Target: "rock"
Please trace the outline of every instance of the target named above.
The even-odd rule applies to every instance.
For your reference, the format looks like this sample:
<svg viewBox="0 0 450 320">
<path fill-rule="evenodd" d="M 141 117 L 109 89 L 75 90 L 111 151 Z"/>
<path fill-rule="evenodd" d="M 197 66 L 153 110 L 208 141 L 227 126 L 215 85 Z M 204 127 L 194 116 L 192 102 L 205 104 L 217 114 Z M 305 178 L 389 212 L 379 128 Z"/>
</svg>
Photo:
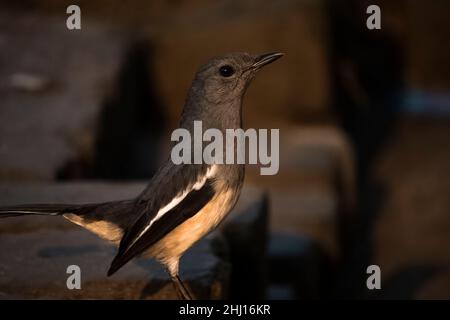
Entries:
<svg viewBox="0 0 450 320">
<path fill-rule="evenodd" d="M 220 229 L 223 233 L 229 247 L 230 253 L 230 261 L 232 265 L 230 296 L 233 298 L 252 298 L 261 299 L 265 297 L 267 259 L 266 258 L 266 249 L 268 233 L 268 198 L 266 194 L 256 189 L 247 188 L 243 190 L 240 200 L 234 209 L 226 219 Z"/>
<path fill-rule="evenodd" d="M 125 43 L 124 37 L 113 27 L 96 23 L 87 17 L 83 17 L 83 32 L 70 32 L 65 25 L 64 11 L 60 12 L 62 19 L 25 10 L 15 11 L 1 10 L 0 15 L 0 60 L 9 62 L 2 65 L 0 73 L 2 97 L 0 116 L 2 120 L 0 124 L 1 139 L 0 150 L 0 181 L 40 181 L 53 179 L 56 171 L 79 151 L 75 142 L 83 131 L 93 135 L 95 118 L 107 93 L 109 85 L 118 69 Z"/>
<path fill-rule="evenodd" d="M 59 217 L 27 217 L 0 219 L 0 296 L 5 299 L 16 297 L 22 298 L 93 299 L 176 299 L 177 295 L 163 268 L 154 261 L 146 259 L 135 259 L 110 278 L 106 277 L 106 272 L 116 252 L 115 248 L 87 231 L 76 226 Z M 74 203 L 97 202 L 129 198 L 136 195 L 145 187 L 145 183 L 120 183 L 112 184 L 97 182 L 87 183 L 64 183 L 17 185 L 0 185 L 0 205 L 27 203 L 57 202 Z M 231 267 L 228 261 L 228 251 L 227 244 L 220 232 L 214 232 L 191 248 L 181 260 L 180 271 L 181 276 L 192 289 L 199 299 L 221 299 L 227 297 Z M 66 286 L 67 277 L 66 270 L 69 265 L 77 265 L 81 268 L 82 290 L 68 290 Z"/>
<path fill-rule="evenodd" d="M 177 295 L 166 273 L 160 265 L 153 260 L 135 259 L 126 265 L 110 278 L 106 277 L 106 272 L 116 252 L 115 248 L 82 229 L 65 231 L 59 230 L 43 230 L 22 234 L 0 234 L 0 291 L 3 295 L 30 299 L 177 299 Z M 219 240 L 211 237 L 202 240 L 186 254 L 181 263 L 181 276 L 199 299 L 218 299 L 226 297 L 229 271 L 228 263 L 215 255 L 213 249 Z M 81 272 L 81 290 L 68 290 L 66 283 L 67 279 L 70 275 L 65 272 L 70 265 L 80 266 Z"/>
</svg>

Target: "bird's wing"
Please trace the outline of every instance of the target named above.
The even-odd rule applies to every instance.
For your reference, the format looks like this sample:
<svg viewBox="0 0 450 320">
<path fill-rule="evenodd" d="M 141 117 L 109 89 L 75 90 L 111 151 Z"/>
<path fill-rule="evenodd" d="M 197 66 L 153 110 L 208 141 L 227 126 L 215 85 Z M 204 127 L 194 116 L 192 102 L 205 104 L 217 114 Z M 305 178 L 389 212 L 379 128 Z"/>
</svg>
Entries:
<svg viewBox="0 0 450 320">
<path fill-rule="evenodd" d="M 135 256 L 142 254 L 145 250 L 162 238 L 180 224 L 197 213 L 211 200 L 215 193 L 213 185 L 215 171 L 213 166 L 193 168 L 188 166 L 177 166 L 166 172 L 159 173 L 152 181 L 151 185 L 144 191 L 138 199 L 136 210 L 138 211 L 136 220 L 125 233 L 120 243 L 118 252 L 112 263 L 108 273 L 108 277 L 114 273 Z M 166 197 L 169 193 L 170 197 Z"/>
</svg>

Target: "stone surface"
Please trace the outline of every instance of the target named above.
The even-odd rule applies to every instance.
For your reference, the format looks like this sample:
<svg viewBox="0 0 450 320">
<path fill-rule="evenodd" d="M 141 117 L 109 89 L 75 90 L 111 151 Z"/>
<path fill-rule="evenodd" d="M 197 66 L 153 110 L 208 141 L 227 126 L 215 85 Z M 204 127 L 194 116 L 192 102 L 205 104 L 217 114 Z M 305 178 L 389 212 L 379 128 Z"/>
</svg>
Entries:
<svg viewBox="0 0 450 320">
<path fill-rule="evenodd" d="M 57 169 L 70 159 L 79 153 L 92 152 L 92 133 L 98 111 L 119 66 L 125 41 L 123 36 L 115 28 L 98 23 L 83 15 L 82 32 L 71 32 L 66 27 L 65 7 L 58 16 L 14 11 L 0 10 L 0 60 L 4 61 L 0 73 L 0 93 L 2 97 L 0 112 L 0 181 L 23 181 L 50 180 L 54 178 Z"/>
<path fill-rule="evenodd" d="M 21 217 L 0 219 L 0 297 L 5 299 L 17 297 L 24 298 L 113 299 L 173 299 L 178 297 L 163 269 L 155 262 L 150 260 L 136 259 L 128 264 L 114 276 L 107 278 L 106 271 L 115 254 L 115 249 L 107 243 L 81 228 L 73 225 L 59 217 Z M 124 183 L 110 184 L 98 182 L 96 183 L 66 183 L 0 186 L 0 205 L 36 202 L 52 202 L 79 203 L 114 200 L 132 197 L 145 187 L 145 183 Z M 194 246 L 182 259 L 180 269 L 181 275 L 199 298 L 214 299 L 227 297 L 231 266 L 228 260 L 229 252 L 227 242 L 220 232 L 214 232 Z M 82 290 L 67 290 L 66 285 L 66 267 L 73 264 L 80 266 L 82 271 Z M 231 213 L 231 221 L 248 215 L 241 213 L 258 199 L 259 191 L 244 191 L 235 213 Z"/>
<path fill-rule="evenodd" d="M 106 277 L 106 272 L 116 252 L 115 248 L 86 231 L 80 229 L 76 230 L 43 230 L 20 234 L 0 234 L 0 291 L 4 297 L 12 296 L 24 298 L 93 299 L 177 299 L 176 293 L 164 269 L 155 261 L 136 259 L 129 263 L 111 277 Z M 180 275 L 198 298 L 206 299 L 223 298 L 226 294 L 226 286 L 229 270 L 229 266 L 227 262 L 216 256 L 214 252 L 220 240 L 212 236 L 201 241 L 182 258 Z M 66 271 L 69 265 L 78 265 L 81 270 L 81 290 L 69 290 L 65 284 L 69 275 Z"/>
<path fill-rule="evenodd" d="M 288 53 L 278 67 L 265 70 L 265 76 L 258 79 L 259 85 L 251 87 L 245 103 L 250 107 L 245 110 L 247 122 L 252 126 L 256 123 L 273 123 L 274 118 L 287 119 L 295 113 L 306 109 L 310 112 L 325 111 L 328 97 L 326 42 L 327 32 L 322 1 L 297 0 L 270 1 L 262 3 L 251 1 L 187 1 L 169 2 L 160 0 L 143 2 L 135 0 L 125 4 L 117 3 L 110 5 L 107 1 L 83 2 L 83 7 L 90 17 L 119 26 L 130 24 L 139 30 L 139 34 L 149 35 L 157 40 L 155 63 L 158 73 L 157 82 L 166 103 L 174 125 L 178 124 L 179 108 L 184 102 L 186 91 L 199 64 L 212 56 L 234 51 L 268 52 L 278 50 Z M 45 11 L 59 13 L 58 5 L 45 0 L 38 0 L 36 5 Z M 239 34 L 239 37 L 230 37 L 229 34 Z M 256 108 L 259 112 L 250 112 Z"/>
<path fill-rule="evenodd" d="M 33 217 L 0 219 L 0 298 L 21 297 L 25 298 L 116 299 L 167 299 L 178 298 L 164 271 L 156 262 L 140 259 L 134 260 L 112 277 L 106 278 L 107 269 L 114 256 L 115 249 L 107 243 L 81 228 L 59 217 Z M 248 297 L 254 297 L 262 293 L 265 280 L 265 248 L 268 223 L 267 200 L 260 190 L 253 188 L 245 188 L 237 205 L 223 224 L 220 232 L 215 232 L 201 241 L 184 256 L 181 263 L 181 275 L 200 298 L 222 298 L 228 296 L 229 278 L 233 278 L 233 292 L 239 288 L 241 293 Z M 89 203 L 131 198 L 140 192 L 145 186 L 145 182 L 127 183 L 79 182 L 73 183 L 27 184 L 0 184 L 0 206 L 23 203 Z M 79 265 L 82 270 L 82 290 L 68 290 L 65 282 L 68 276 L 65 272 L 67 266 L 72 264 Z M 246 278 L 246 286 L 236 286 L 242 282 Z M 235 270 L 230 276 L 231 264 Z"/>
</svg>

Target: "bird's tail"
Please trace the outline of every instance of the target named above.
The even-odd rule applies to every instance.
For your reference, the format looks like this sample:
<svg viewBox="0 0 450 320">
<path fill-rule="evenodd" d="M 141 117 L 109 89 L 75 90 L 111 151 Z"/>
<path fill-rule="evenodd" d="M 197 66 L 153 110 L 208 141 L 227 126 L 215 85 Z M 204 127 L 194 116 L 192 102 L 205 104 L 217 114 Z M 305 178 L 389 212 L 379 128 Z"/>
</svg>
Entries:
<svg viewBox="0 0 450 320">
<path fill-rule="evenodd" d="M 0 218 L 12 217 L 26 215 L 37 215 L 56 216 L 68 213 L 72 213 L 77 214 L 80 210 L 84 210 L 85 206 L 78 205 L 59 204 L 34 204 L 30 205 L 19 205 L 0 207 Z"/>
</svg>

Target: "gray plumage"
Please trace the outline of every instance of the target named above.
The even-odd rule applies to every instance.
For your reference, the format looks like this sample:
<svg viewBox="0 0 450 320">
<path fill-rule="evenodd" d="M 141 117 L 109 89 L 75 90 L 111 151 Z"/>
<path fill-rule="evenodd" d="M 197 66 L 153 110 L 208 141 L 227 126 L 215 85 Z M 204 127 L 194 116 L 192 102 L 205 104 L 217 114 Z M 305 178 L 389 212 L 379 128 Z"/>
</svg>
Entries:
<svg viewBox="0 0 450 320">
<path fill-rule="evenodd" d="M 76 205 L 25 205 L 0 208 L 0 217 L 34 214 L 61 215 L 75 223 L 118 245 L 118 252 L 107 274 L 112 275 L 132 258 L 141 255 L 157 259 L 165 266 L 183 298 L 190 298 L 191 294 L 178 277 L 178 263 L 182 254 L 198 240 L 217 226 L 233 207 L 238 200 L 244 177 L 244 164 L 187 164 L 175 165 L 170 159 L 159 169 L 143 192 L 136 199 L 98 204 Z M 184 128 L 193 133 L 194 120 L 202 120 L 203 131 L 210 128 L 220 129 L 224 134 L 226 129 L 242 128 L 242 102 L 246 89 L 259 68 L 279 58 L 283 54 L 275 53 L 260 55 L 253 55 L 246 53 L 234 53 L 211 59 L 199 69 L 194 78 L 181 115 L 180 128 Z"/>
</svg>

